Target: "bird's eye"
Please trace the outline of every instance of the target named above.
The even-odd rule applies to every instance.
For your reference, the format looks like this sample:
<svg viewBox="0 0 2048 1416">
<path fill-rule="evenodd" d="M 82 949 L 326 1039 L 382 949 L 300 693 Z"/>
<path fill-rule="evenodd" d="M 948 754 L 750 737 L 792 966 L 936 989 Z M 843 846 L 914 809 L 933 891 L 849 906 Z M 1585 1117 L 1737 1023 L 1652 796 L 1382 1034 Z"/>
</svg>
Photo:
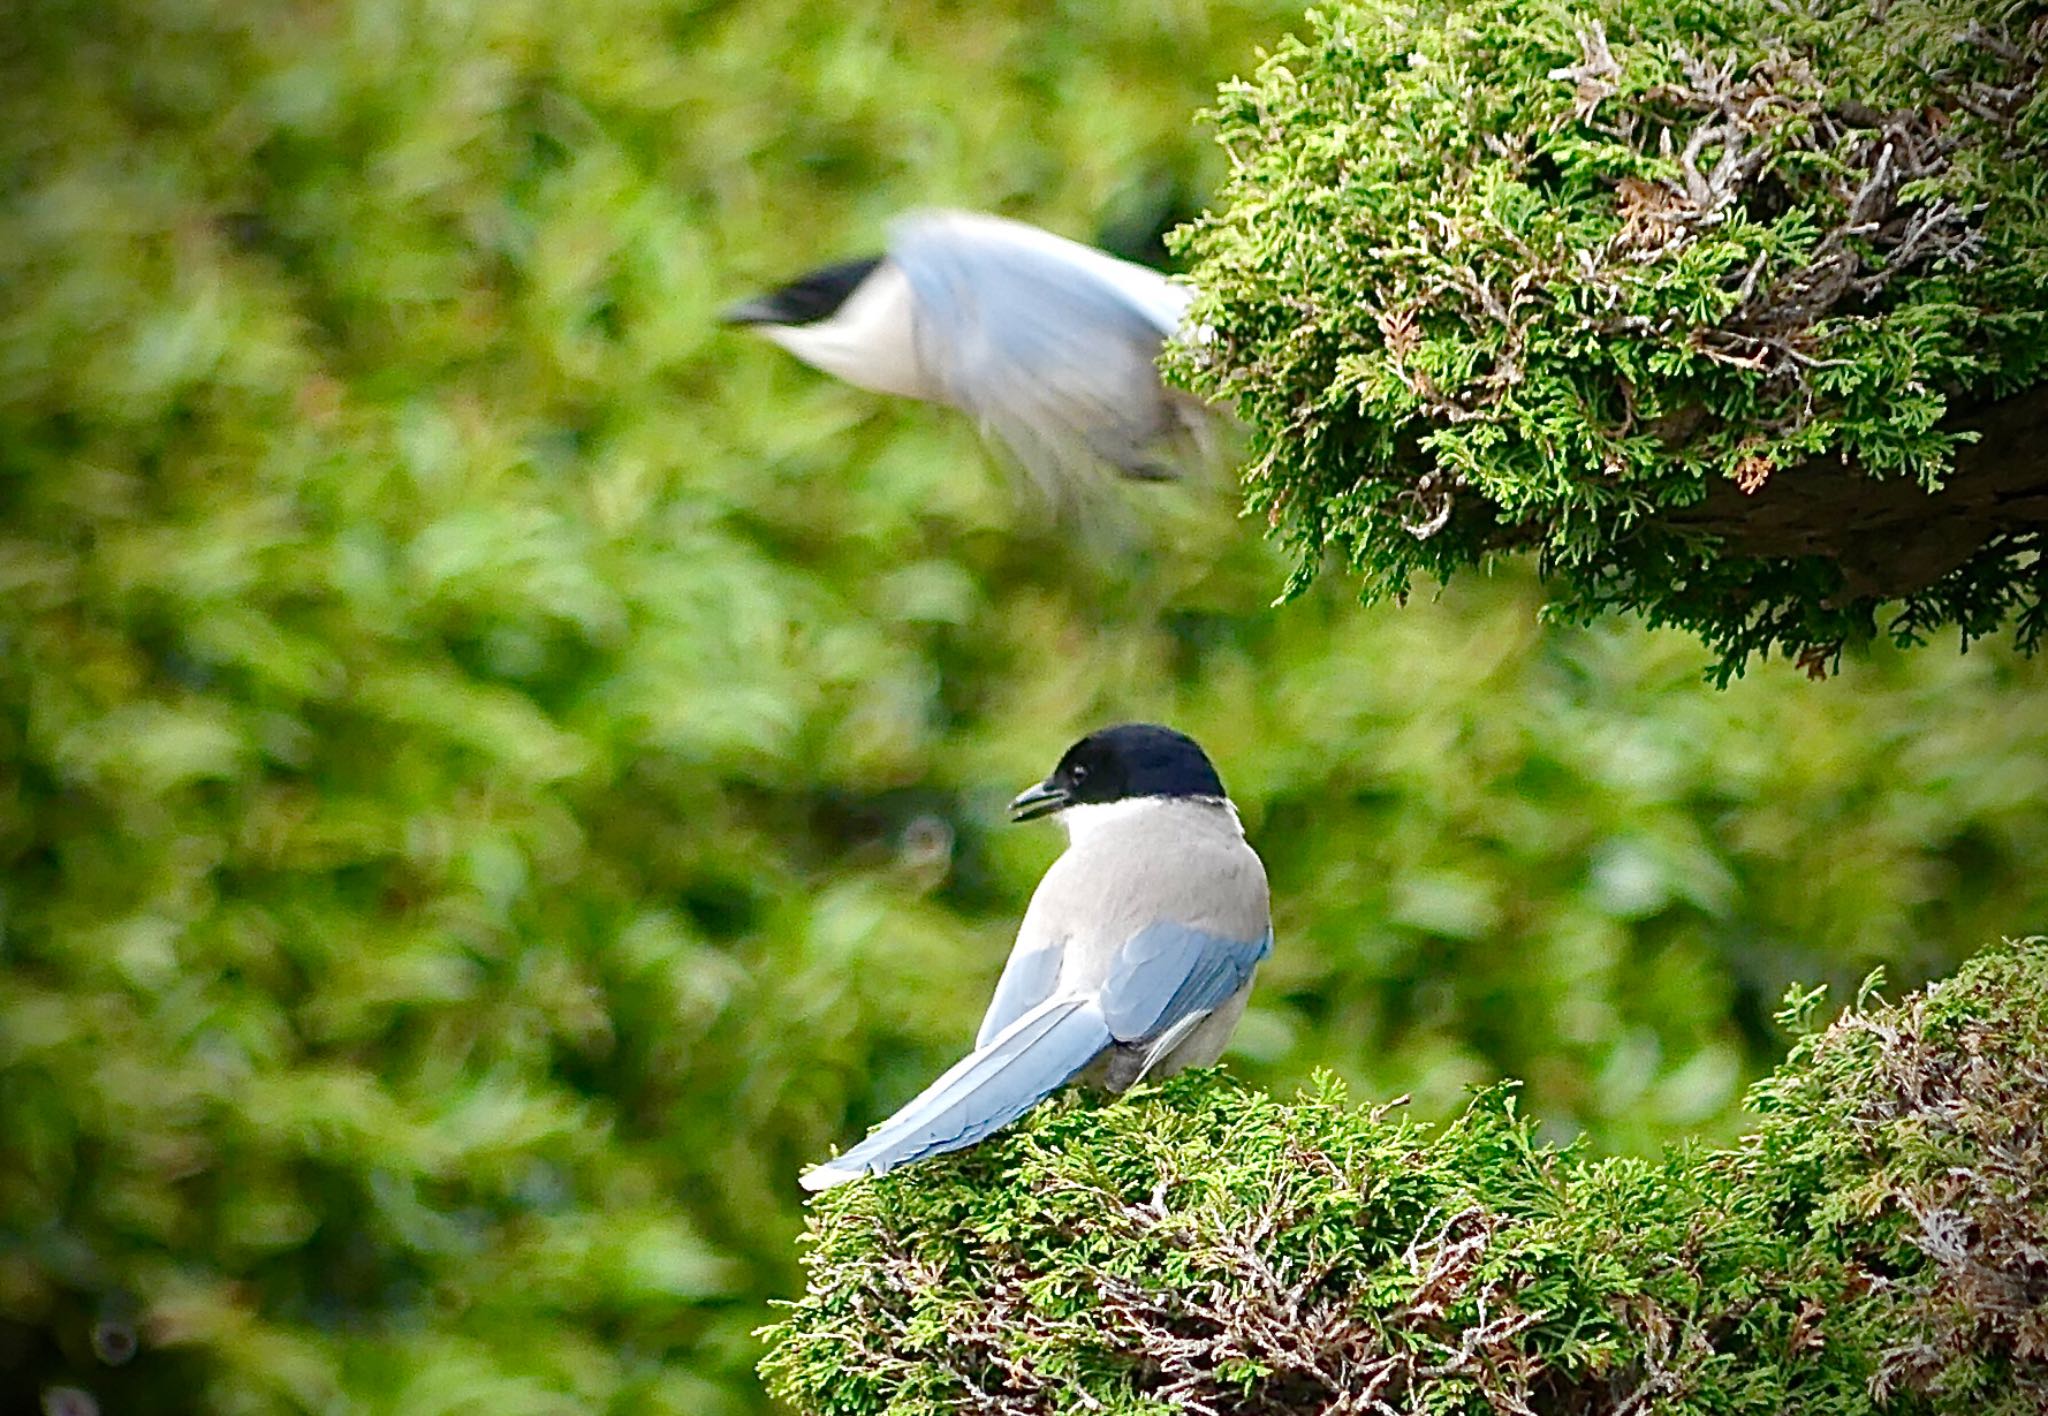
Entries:
<svg viewBox="0 0 2048 1416">
<path fill-rule="evenodd" d="M 1070 776 L 1073 782 L 1077 784 L 1085 780 L 1088 774 L 1088 770 L 1085 766 L 1077 764 L 1070 769 Z"/>
</svg>

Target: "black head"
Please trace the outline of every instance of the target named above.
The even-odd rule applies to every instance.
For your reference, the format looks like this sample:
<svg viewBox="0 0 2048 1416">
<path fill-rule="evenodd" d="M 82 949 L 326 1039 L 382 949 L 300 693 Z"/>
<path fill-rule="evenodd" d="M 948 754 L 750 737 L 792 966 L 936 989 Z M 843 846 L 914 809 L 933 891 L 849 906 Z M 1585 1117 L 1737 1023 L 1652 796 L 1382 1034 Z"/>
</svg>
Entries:
<svg viewBox="0 0 2048 1416">
<path fill-rule="evenodd" d="M 1172 729 L 1152 724 L 1125 724 L 1094 732 L 1069 748 L 1052 774 L 1044 782 L 1020 794 L 1011 804 L 1012 820 L 1027 821 L 1077 804 L 1104 804 L 1141 797 L 1225 798 L 1226 792 L 1210 760 L 1194 740 Z"/>
<path fill-rule="evenodd" d="M 882 259 L 871 257 L 823 267 L 771 292 L 730 307 L 721 314 L 722 323 L 734 325 L 772 324 L 805 326 L 831 317 Z"/>
</svg>

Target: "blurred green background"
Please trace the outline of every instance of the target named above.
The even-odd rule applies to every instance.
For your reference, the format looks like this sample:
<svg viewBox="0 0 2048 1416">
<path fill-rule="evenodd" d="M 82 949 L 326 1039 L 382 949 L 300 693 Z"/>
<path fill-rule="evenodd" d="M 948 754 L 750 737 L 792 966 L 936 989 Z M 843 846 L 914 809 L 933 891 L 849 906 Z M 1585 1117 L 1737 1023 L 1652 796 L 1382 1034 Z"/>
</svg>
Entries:
<svg viewBox="0 0 2048 1416">
<path fill-rule="evenodd" d="M 1283 1090 L 1319 1066 L 1440 1115 L 1473 1083 L 1515 1074 L 1553 1135 L 1636 1151 L 1679 1133 L 1731 1134 L 1740 1087 L 1780 1050 L 1769 1016 L 1789 979 L 1927 978 L 1991 937 L 2041 927 L 2048 888 L 2048 708 L 2043 669 L 1995 648 L 1874 654 L 1819 685 L 1775 664 L 1716 694 L 1697 643 L 1618 622 L 1583 632 L 1539 628 L 1524 566 L 1368 614 L 1332 586 L 1273 611 L 1285 567 L 1221 486 L 1116 490 L 1079 522 L 1052 517 L 955 417 L 853 392 L 713 322 L 720 305 L 814 264 L 872 250 L 891 214 L 935 202 L 1001 210 L 1145 259 L 1219 176 L 1193 111 L 1299 15 L 1286 4 L 617 3 L 23 4 L 0 44 L 0 1412 L 76 1386 L 110 1413 L 761 1411 L 752 1329 L 797 1285 L 798 1170 L 893 1108 L 959 1052 L 1057 833 L 1002 825 L 1002 804 L 1087 728 L 1134 716 L 1173 721 L 1210 747 L 1272 872 L 1279 937 L 1232 1065 Z"/>
</svg>

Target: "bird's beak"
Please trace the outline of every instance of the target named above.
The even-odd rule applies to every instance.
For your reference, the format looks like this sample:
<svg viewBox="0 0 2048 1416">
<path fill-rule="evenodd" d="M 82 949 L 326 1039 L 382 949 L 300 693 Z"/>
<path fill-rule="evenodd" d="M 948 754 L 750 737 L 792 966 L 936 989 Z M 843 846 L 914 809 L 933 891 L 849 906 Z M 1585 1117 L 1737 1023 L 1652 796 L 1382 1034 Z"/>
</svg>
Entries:
<svg viewBox="0 0 2048 1416">
<path fill-rule="evenodd" d="M 719 314 L 719 323 L 730 326 L 744 326 L 782 322 L 783 317 L 774 306 L 771 297 L 763 296 L 742 301 L 728 307 Z"/>
<path fill-rule="evenodd" d="M 1065 789 L 1047 781 L 1036 785 L 1019 794 L 1009 805 L 1012 822 L 1023 822 L 1039 818 L 1059 810 L 1070 803 Z"/>
</svg>

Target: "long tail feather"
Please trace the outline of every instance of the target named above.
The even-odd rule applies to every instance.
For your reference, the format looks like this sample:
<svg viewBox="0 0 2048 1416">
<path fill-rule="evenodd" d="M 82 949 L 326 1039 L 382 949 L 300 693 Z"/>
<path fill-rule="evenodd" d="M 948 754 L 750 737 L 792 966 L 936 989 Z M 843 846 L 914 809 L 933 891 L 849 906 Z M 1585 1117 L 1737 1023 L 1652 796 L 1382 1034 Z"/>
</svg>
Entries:
<svg viewBox="0 0 2048 1416">
<path fill-rule="evenodd" d="M 879 1175 L 908 1162 L 970 1146 L 1019 1117 L 1082 1070 L 1113 1041 L 1107 1026 L 1091 999 L 1063 998 L 1050 1000 L 1024 1014 L 982 1048 L 970 1053 L 865 1139 L 840 1156 L 805 1173 L 800 1181 L 807 1190 L 820 1190 L 869 1174 Z"/>
</svg>

